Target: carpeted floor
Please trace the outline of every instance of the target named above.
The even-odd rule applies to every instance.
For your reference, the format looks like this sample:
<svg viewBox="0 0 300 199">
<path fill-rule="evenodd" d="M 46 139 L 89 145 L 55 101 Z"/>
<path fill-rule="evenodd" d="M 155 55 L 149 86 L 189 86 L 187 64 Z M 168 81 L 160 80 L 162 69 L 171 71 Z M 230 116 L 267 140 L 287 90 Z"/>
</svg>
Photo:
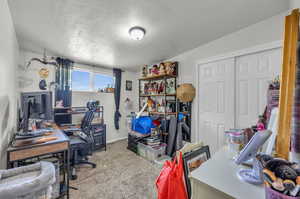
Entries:
<svg viewBox="0 0 300 199">
<path fill-rule="evenodd" d="M 79 191 L 71 190 L 71 199 L 156 199 L 156 194 L 155 181 L 160 171 L 159 167 L 138 156 L 134 153 L 126 149 L 127 144 L 127 140 L 126 140 L 108 144 L 107 151 L 97 152 L 94 153 L 90 160 L 97 164 L 97 168 L 93 169 L 87 166 L 81 166 L 77 171 L 78 179 L 74 181 L 70 181 L 72 187 L 73 186 L 79 188 Z"/>
</svg>

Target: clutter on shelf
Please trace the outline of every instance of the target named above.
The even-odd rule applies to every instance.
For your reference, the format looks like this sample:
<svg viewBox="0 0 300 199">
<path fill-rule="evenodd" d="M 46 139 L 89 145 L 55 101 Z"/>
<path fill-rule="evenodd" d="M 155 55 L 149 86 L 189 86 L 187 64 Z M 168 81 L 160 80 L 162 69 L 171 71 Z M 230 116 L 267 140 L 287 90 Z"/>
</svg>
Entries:
<svg viewBox="0 0 300 199">
<path fill-rule="evenodd" d="M 113 85 L 108 84 L 105 88 L 99 89 L 98 88 L 98 92 L 107 93 L 114 93 L 114 89 Z"/>
<path fill-rule="evenodd" d="M 144 65 L 142 69 L 142 76 L 139 80 L 139 108 L 140 112 L 136 115 L 138 119 L 141 115 L 146 116 L 157 117 L 156 120 L 159 120 L 161 123 L 160 127 L 161 139 L 163 139 L 165 143 L 167 142 L 168 126 L 169 115 L 175 115 L 177 118 L 177 99 L 176 94 L 177 84 L 177 80 L 178 62 L 164 62 L 150 66 Z"/>
<path fill-rule="evenodd" d="M 167 61 L 168 62 L 163 62 L 157 65 L 158 64 L 151 65 L 153 66 L 144 65 L 142 69 L 142 74 L 141 74 L 143 78 L 147 77 L 151 77 L 167 75 L 177 76 L 177 66 L 178 66 L 177 62 L 173 62 Z"/>
<path fill-rule="evenodd" d="M 139 86 L 141 86 L 140 93 L 142 95 L 161 95 L 165 94 L 170 95 L 175 95 L 176 93 L 176 87 L 175 78 L 171 79 L 167 79 L 166 81 L 162 80 L 153 80 L 145 81 Z"/>
<path fill-rule="evenodd" d="M 166 150 L 168 156 L 172 156 L 176 150 L 182 148 L 183 144 L 183 140 L 187 141 L 191 141 L 191 104 L 196 92 L 190 95 L 190 90 L 183 89 L 183 95 L 189 99 L 179 103 L 177 99 L 177 80 L 178 62 L 163 62 L 152 66 L 151 67 L 144 65 L 141 72 L 142 76 L 139 80 L 139 112 L 134 116 L 132 116 L 132 127 L 131 131 L 128 135 L 128 148 L 149 160 L 160 162 L 168 158 L 164 157 L 166 154 Z M 184 83 L 183 88 L 189 88 L 194 86 Z M 177 125 L 179 130 L 177 131 Z"/>
<path fill-rule="evenodd" d="M 175 115 L 176 109 L 176 103 L 175 101 L 168 98 L 167 99 L 163 98 L 148 97 L 140 100 L 142 101 L 140 102 L 142 106 L 140 107 L 144 107 L 146 103 L 148 105 L 144 111 L 146 111 L 152 113 L 174 113 Z"/>
</svg>

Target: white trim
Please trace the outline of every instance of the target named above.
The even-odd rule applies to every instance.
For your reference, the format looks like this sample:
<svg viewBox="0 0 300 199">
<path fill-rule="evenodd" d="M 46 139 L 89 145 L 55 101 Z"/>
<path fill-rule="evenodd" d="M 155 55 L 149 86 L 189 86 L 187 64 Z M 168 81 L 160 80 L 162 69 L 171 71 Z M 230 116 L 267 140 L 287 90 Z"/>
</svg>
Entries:
<svg viewBox="0 0 300 199">
<path fill-rule="evenodd" d="M 278 40 L 280 41 L 276 41 L 265 44 L 259 45 L 252 47 L 243 49 L 236 51 L 231 52 L 224 54 L 219 55 L 210 57 L 209 58 L 201 59 L 196 62 L 196 94 L 196 99 L 195 97 L 196 105 L 195 116 L 194 116 L 196 124 L 196 131 L 195 131 L 197 135 L 195 136 L 197 143 L 199 140 L 199 113 L 199 105 L 198 101 L 199 95 L 199 89 L 200 65 L 207 64 L 207 63 L 219 61 L 225 59 L 233 58 L 235 59 L 240 56 L 264 51 L 269 50 L 275 49 L 284 47 L 283 46 L 283 40 Z"/>
<path fill-rule="evenodd" d="M 199 80 L 200 72 L 199 68 L 201 67 L 196 67 L 196 75 L 195 73 L 196 79 L 196 87 L 195 85 L 196 90 L 196 94 L 195 98 L 196 104 L 195 102 L 196 106 L 195 113 L 194 115 L 196 116 L 194 120 L 194 122 L 196 122 L 195 128 L 196 126 L 196 131 L 195 142 L 200 142 L 200 138 L 199 134 L 200 136 L 199 129 L 199 105 L 198 101 L 199 97 Z"/>
<path fill-rule="evenodd" d="M 129 137 L 125 136 L 127 137 L 118 138 L 108 141 L 107 140 L 107 144 L 115 143 L 116 142 L 127 139 Z"/>
<path fill-rule="evenodd" d="M 235 51 L 232 52 L 219 55 L 210 57 L 208 58 L 201 59 L 197 61 L 197 66 L 208 63 L 225 59 L 236 57 L 243 55 L 245 55 L 263 51 L 268 50 L 274 49 L 282 47 L 283 43 L 283 41 L 279 40 L 280 41 L 276 41 L 265 44 L 259 45 L 252 47 Z"/>
</svg>

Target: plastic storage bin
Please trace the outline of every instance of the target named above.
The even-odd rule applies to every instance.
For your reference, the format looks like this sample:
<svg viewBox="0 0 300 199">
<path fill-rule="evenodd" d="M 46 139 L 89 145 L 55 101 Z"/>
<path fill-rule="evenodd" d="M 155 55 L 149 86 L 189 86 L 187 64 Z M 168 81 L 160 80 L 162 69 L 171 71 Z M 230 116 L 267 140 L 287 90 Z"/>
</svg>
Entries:
<svg viewBox="0 0 300 199">
<path fill-rule="evenodd" d="M 167 145 L 164 143 L 160 144 L 160 146 L 153 147 L 148 145 L 146 145 L 142 143 L 138 143 L 138 154 L 143 157 L 149 160 L 154 162 L 156 160 L 164 155 L 165 155 L 166 147 Z"/>
<path fill-rule="evenodd" d="M 268 187 L 265 187 L 265 198 L 268 199 L 300 199 L 300 197 L 294 197 L 285 195 L 274 190 Z"/>
<path fill-rule="evenodd" d="M 147 158 L 147 153 L 146 155 L 147 151 L 147 145 L 146 145 L 142 143 L 138 143 L 137 150 L 138 155 L 143 156 L 141 157 Z"/>
<path fill-rule="evenodd" d="M 159 144 L 161 145 L 156 147 L 147 146 L 147 150 L 146 154 L 147 156 L 146 158 L 151 161 L 155 161 L 156 160 L 162 156 L 165 155 L 166 150 L 166 146 L 168 146 L 164 143 L 161 143 L 163 144 Z"/>
</svg>

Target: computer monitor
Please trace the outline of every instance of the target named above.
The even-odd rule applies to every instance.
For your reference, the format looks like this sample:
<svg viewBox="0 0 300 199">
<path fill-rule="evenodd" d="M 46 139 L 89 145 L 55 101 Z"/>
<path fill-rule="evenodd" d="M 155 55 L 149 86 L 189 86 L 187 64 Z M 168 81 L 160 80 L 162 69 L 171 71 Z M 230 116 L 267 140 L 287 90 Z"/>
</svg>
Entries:
<svg viewBox="0 0 300 199">
<path fill-rule="evenodd" d="M 259 161 L 255 158 L 259 150 L 267 140 L 270 136 L 273 133 L 269 130 L 264 130 L 266 131 L 260 131 L 255 133 L 255 134 L 250 140 L 246 146 L 244 147 L 240 153 L 239 157 L 235 161 L 238 165 L 250 160 L 253 159 L 253 168 L 251 169 L 242 169 L 238 171 L 238 177 L 243 180 L 252 184 L 261 184 L 263 183 L 262 174 L 262 168 Z"/>
<path fill-rule="evenodd" d="M 53 116 L 52 97 L 52 92 L 48 92 L 44 91 L 46 92 L 27 92 L 21 93 L 21 99 L 22 119 L 22 123 L 23 129 L 24 131 L 28 131 L 28 120 L 31 119 L 52 120 L 53 120 Z"/>
</svg>

